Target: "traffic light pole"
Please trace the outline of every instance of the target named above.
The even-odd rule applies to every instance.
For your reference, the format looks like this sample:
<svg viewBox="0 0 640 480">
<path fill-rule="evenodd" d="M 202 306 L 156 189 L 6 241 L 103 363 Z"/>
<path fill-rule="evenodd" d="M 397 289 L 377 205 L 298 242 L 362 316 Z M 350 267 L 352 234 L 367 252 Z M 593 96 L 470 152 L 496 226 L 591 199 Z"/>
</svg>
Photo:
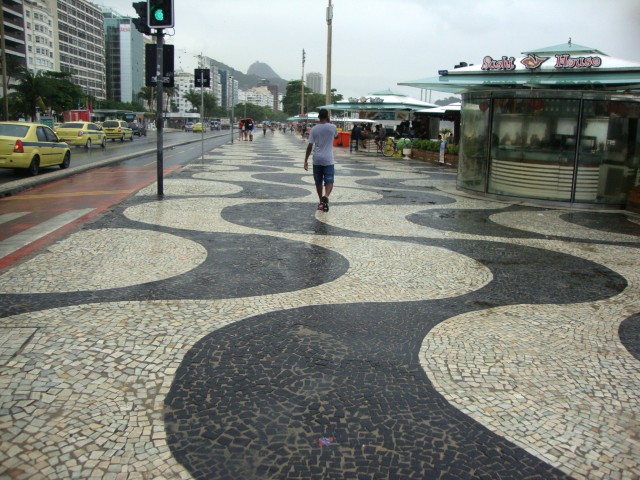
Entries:
<svg viewBox="0 0 640 480">
<path fill-rule="evenodd" d="M 201 69 L 200 72 L 201 97 L 201 101 L 200 120 L 202 125 L 201 136 L 201 149 L 202 151 L 201 160 L 204 161 L 204 132 L 205 128 L 204 115 L 204 69 Z"/>
<path fill-rule="evenodd" d="M 164 195 L 163 188 L 163 115 L 163 34 L 163 29 L 156 29 L 157 43 L 157 49 L 156 53 L 157 57 L 156 84 L 157 88 L 156 107 L 157 150 L 157 194 L 160 198 Z"/>
</svg>

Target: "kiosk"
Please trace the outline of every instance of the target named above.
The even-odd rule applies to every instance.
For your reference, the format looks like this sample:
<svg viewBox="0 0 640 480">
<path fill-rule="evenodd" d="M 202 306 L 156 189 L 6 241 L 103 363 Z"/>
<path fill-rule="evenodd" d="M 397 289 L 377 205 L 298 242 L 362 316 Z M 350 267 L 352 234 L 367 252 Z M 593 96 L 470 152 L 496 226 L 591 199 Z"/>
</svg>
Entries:
<svg viewBox="0 0 640 480">
<path fill-rule="evenodd" d="M 459 64 L 452 71 L 441 70 L 438 77 L 400 83 L 410 86 L 462 94 L 461 131 L 457 183 L 458 188 L 492 196 L 502 196 L 568 204 L 625 207 L 631 191 L 640 185 L 640 63 L 613 58 L 595 49 L 569 43 L 525 52 L 522 58 L 485 56 L 479 65 Z"/>
</svg>

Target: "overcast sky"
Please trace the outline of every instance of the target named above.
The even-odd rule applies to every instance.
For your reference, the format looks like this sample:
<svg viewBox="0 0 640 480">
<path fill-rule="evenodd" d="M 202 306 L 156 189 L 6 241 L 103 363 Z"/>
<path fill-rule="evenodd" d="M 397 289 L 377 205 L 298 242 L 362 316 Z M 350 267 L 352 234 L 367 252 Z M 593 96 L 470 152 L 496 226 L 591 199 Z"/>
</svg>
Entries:
<svg viewBox="0 0 640 480">
<path fill-rule="evenodd" d="M 332 0 L 333 12 L 332 86 L 346 97 L 365 95 L 374 91 L 390 88 L 420 98 L 420 89 L 397 86 L 398 82 L 436 76 L 438 70 L 450 68 L 461 61 L 478 64 L 484 56 L 519 56 L 523 51 L 564 43 L 571 37 L 573 43 L 596 48 L 611 56 L 640 62 L 640 0 Z M 176 68 L 180 65 L 187 71 L 196 67 L 197 55 L 202 53 L 245 73 L 254 61 L 266 62 L 279 76 L 287 80 L 300 79 L 302 71 L 302 48 L 306 51 L 305 73 L 320 72 L 326 76 L 327 42 L 326 10 L 329 0 L 175 0 L 175 33 L 166 40 L 176 46 Z M 131 0 L 99 0 L 124 15 L 135 16 Z M 449 96 L 435 91 L 431 100 Z"/>
</svg>

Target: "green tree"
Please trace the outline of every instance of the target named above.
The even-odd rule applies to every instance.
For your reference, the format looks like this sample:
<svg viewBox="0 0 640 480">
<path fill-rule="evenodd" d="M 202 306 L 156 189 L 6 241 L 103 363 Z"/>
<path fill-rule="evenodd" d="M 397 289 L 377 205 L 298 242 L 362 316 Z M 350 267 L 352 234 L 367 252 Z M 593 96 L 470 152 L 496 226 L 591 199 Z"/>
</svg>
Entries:
<svg viewBox="0 0 640 480">
<path fill-rule="evenodd" d="M 45 101 L 48 108 L 54 110 L 58 113 L 71 109 L 76 108 L 79 104 L 83 104 L 86 97 L 80 86 L 75 84 L 70 81 L 71 76 L 69 73 L 48 71 L 43 74 L 46 80 Z M 95 105 L 95 99 L 91 98 L 92 103 Z"/>
<path fill-rule="evenodd" d="M 301 81 L 299 80 L 289 81 L 287 85 L 285 94 L 282 101 L 283 107 L 283 111 L 289 116 L 301 113 Z M 304 89 L 305 97 L 309 94 L 313 94 L 312 90 L 305 86 Z M 306 97 L 305 99 L 305 108 L 307 104 Z M 309 111 L 306 107 L 304 111 Z"/>
<path fill-rule="evenodd" d="M 9 97 L 11 116 L 15 117 L 26 116 L 35 119 L 37 109 L 42 113 L 51 110 L 59 113 L 85 104 L 86 96 L 80 87 L 70 81 L 70 74 L 61 72 L 45 71 L 39 71 L 35 73 L 23 67 L 17 74 L 17 80 Z"/>
<path fill-rule="evenodd" d="M 138 92 L 137 96 L 139 100 L 146 102 L 148 111 L 154 111 L 155 93 L 155 88 L 146 86 L 141 88 L 140 92 Z"/>
<path fill-rule="evenodd" d="M 35 119 L 37 109 L 42 111 L 46 110 L 44 97 L 48 89 L 46 83 L 44 76 L 44 72 L 40 71 L 35 74 L 24 67 L 18 74 L 18 80 L 14 87 L 14 91 L 10 97 L 12 101 L 15 112 Z"/>
<path fill-rule="evenodd" d="M 166 103 L 164 106 L 164 111 L 169 113 L 172 100 L 172 98 L 176 95 L 177 91 L 175 87 L 164 87 L 163 90 L 164 95 L 165 93 L 166 99 Z"/>
<path fill-rule="evenodd" d="M 193 111 L 200 113 L 205 118 L 215 117 L 216 115 L 220 115 L 221 110 L 217 106 L 217 100 L 214 95 L 209 92 L 204 92 L 203 94 L 198 90 L 191 89 L 183 95 L 183 98 L 188 101 L 194 106 Z M 204 103 L 204 112 L 200 112 L 201 108 L 201 103 Z"/>
<path fill-rule="evenodd" d="M 451 96 L 444 99 L 442 99 L 434 101 L 434 105 L 444 106 L 448 105 L 452 103 L 460 102 L 460 97 Z"/>
<path fill-rule="evenodd" d="M 331 103 L 335 103 L 343 99 L 343 95 L 342 94 L 338 94 L 336 89 L 332 87 L 331 92 Z"/>
<path fill-rule="evenodd" d="M 287 85 L 285 94 L 283 98 L 283 111 L 289 116 L 296 115 L 301 112 L 301 80 L 289 81 Z M 311 89 L 305 86 L 304 88 L 305 100 L 305 113 L 312 111 L 317 111 L 319 107 L 326 105 L 326 96 L 323 94 L 314 93 Z M 332 103 L 336 102 L 343 99 L 343 95 L 337 93 L 336 89 L 331 89 L 331 99 Z"/>
<path fill-rule="evenodd" d="M 264 120 L 273 121 L 284 121 L 289 115 L 279 111 L 274 111 L 271 107 L 260 106 L 250 103 L 242 103 L 235 105 L 234 115 L 238 118 L 251 118 L 258 123 Z"/>
</svg>

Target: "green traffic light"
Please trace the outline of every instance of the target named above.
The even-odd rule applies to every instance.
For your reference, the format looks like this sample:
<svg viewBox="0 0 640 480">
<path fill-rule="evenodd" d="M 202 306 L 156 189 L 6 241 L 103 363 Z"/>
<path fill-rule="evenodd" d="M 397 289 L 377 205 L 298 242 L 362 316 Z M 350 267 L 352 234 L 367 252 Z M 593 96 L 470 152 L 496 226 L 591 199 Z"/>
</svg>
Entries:
<svg viewBox="0 0 640 480">
<path fill-rule="evenodd" d="M 150 28 L 164 28 L 173 27 L 173 6 L 174 0 L 147 0 L 148 23 Z"/>
</svg>

